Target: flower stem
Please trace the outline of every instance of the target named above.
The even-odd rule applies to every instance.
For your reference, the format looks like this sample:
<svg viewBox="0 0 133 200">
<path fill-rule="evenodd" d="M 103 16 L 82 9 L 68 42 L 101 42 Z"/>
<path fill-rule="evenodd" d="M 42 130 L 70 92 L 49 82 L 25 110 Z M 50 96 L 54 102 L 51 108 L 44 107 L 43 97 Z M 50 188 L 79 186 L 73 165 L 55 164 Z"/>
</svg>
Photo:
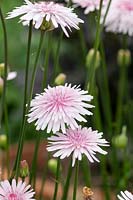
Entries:
<svg viewBox="0 0 133 200">
<path fill-rule="evenodd" d="M 32 163 L 32 167 L 30 168 L 32 168 L 30 176 L 30 182 L 29 180 L 30 184 L 33 180 L 33 186 L 35 189 L 36 183 L 36 178 L 37 162 L 37 158 L 39 147 L 39 145 L 41 140 L 41 136 L 40 133 L 37 137 L 37 141 L 36 141 L 34 153 Z M 48 66 L 49 56 L 51 45 L 51 37 L 49 37 L 47 45 L 46 53 L 45 57 L 44 68 L 44 73 L 42 87 L 42 89 L 43 91 L 44 87 L 46 87 L 47 76 Z"/>
<path fill-rule="evenodd" d="M 91 177 L 90 166 L 88 166 L 88 159 L 87 161 L 86 156 L 83 156 L 81 165 L 84 178 L 85 182 L 85 184 L 89 187 L 91 187 Z"/>
<path fill-rule="evenodd" d="M 60 51 L 61 43 L 63 36 L 63 32 L 61 32 L 58 42 L 56 52 L 54 63 L 54 68 L 52 80 L 52 84 L 53 86 L 54 82 L 56 76 L 59 71 L 59 67 L 58 69 L 59 65 L 59 59 Z"/>
<path fill-rule="evenodd" d="M 3 14 L 1 8 L 0 9 L 0 16 L 2 24 L 4 39 L 4 86 L 2 95 L 2 99 L 0 113 L 0 129 L 2 125 L 2 120 L 3 114 L 4 112 L 5 125 L 5 129 L 7 138 L 7 142 L 6 155 L 7 168 L 8 176 L 9 174 L 9 165 L 10 161 L 9 152 L 9 137 L 8 120 L 8 114 L 7 109 L 6 96 L 7 80 L 8 63 L 8 49 L 7 34 L 5 22 Z"/>
<path fill-rule="evenodd" d="M 58 186 L 59 182 L 60 168 L 60 158 L 58 158 L 57 166 L 56 177 L 55 187 L 54 192 L 53 200 L 56 200 L 57 196 Z"/>
<path fill-rule="evenodd" d="M 43 44 L 43 40 L 44 32 L 41 31 L 40 39 L 39 44 L 38 50 L 36 56 L 34 65 L 33 69 L 31 82 L 30 86 L 30 90 L 29 94 L 30 92 L 28 99 L 28 101 L 25 113 L 27 114 L 30 106 L 30 102 L 32 97 L 34 84 L 36 72 L 37 70 L 37 66 L 41 50 L 42 44 Z M 16 178 L 18 178 L 19 172 L 19 167 L 22 153 L 24 140 L 25 133 L 26 121 L 26 115 L 25 115 L 21 131 L 19 147 L 18 151 L 18 155 L 15 173 L 16 173 Z"/>
<path fill-rule="evenodd" d="M 70 179 L 72 174 L 72 160 L 71 158 L 69 165 L 67 176 L 66 182 L 64 188 L 62 199 L 63 200 L 67 200 L 68 192 L 70 183 Z"/>
<path fill-rule="evenodd" d="M 78 178 L 79 166 L 79 162 L 80 161 L 76 160 L 76 167 L 75 172 L 74 185 L 73 196 L 73 200 L 76 200 L 77 188 L 78 182 Z"/>
</svg>

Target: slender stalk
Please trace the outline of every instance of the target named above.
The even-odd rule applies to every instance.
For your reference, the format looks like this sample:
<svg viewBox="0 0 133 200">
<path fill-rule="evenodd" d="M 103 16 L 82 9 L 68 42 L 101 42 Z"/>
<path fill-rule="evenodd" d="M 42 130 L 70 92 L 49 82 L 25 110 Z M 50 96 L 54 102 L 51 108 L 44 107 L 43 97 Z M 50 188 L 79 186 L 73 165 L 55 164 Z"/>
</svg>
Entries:
<svg viewBox="0 0 133 200">
<path fill-rule="evenodd" d="M 54 80 L 56 76 L 59 71 L 59 67 L 58 69 L 59 63 L 59 59 L 60 51 L 61 43 L 63 36 L 63 32 L 61 32 L 58 42 L 56 52 L 54 63 L 54 68 L 52 80 L 52 84 L 54 84 Z"/>
<path fill-rule="evenodd" d="M 77 159 L 76 163 L 75 176 L 74 181 L 74 185 L 73 196 L 73 200 L 76 200 L 77 189 L 78 183 L 78 178 L 79 166 L 79 162 Z"/>
<path fill-rule="evenodd" d="M 68 192 L 70 183 L 70 179 L 72 174 L 72 159 L 71 159 L 69 164 L 67 176 L 66 182 L 64 188 L 63 193 L 62 200 L 67 200 Z"/>
<path fill-rule="evenodd" d="M 36 183 L 36 178 L 37 162 L 37 158 L 39 146 L 41 139 L 41 135 L 38 135 L 37 140 L 35 146 L 34 154 L 33 157 L 31 170 L 30 179 L 30 184 L 33 180 L 33 186 L 35 189 Z M 46 87 L 47 76 L 48 66 L 49 56 L 51 45 L 51 37 L 49 37 L 47 45 L 46 53 L 45 57 L 44 68 L 44 73 L 42 87 L 42 91 L 44 87 Z"/>
<path fill-rule="evenodd" d="M 5 106 L 6 100 L 6 95 L 7 81 L 7 77 L 8 65 L 7 67 L 8 63 L 8 47 L 7 38 L 7 34 L 5 22 L 3 14 L 1 8 L 0 9 L 0 16 L 2 24 L 3 33 L 4 37 L 4 86 L 2 96 L 1 110 L 0 113 L 0 127 L 1 129 L 2 119 L 2 118 Z"/>
<path fill-rule="evenodd" d="M 91 177 L 90 166 L 88 166 L 88 159 L 87 161 L 86 156 L 83 156 L 81 165 L 84 178 L 86 186 L 91 187 Z"/>
<path fill-rule="evenodd" d="M 55 187 L 54 191 L 53 200 L 56 200 L 57 196 L 58 186 L 59 182 L 60 168 L 60 158 L 58 158 L 57 166 L 56 177 Z"/>
<path fill-rule="evenodd" d="M 5 126 L 5 130 L 7 138 L 7 142 L 6 155 L 6 163 L 8 175 L 9 175 L 9 165 L 10 161 L 9 152 L 9 137 L 8 120 L 8 114 L 7 110 L 6 95 L 7 81 L 8 65 L 8 49 L 7 34 L 5 22 L 3 14 L 1 8 L 0 9 L 0 16 L 2 24 L 4 39 L 4 86 L 2 95 L 2 99 L 0 113 L 0 129 L 2 125 L 2 120 L 3 114 L 4 112 Z"/>
<path fill-rule="evenodd" d="M 42 44 L 43 44 L 43 40 L 44 32 L 41 31 L 40 39 L 39 44 L 38 50 L 36 56 L 34 65 L 33 69 L 31 82 L 30 86 L 30 90 L 29 94 L 30 92 L 28 99 L 27 108 L 26 106 L 26 111 L 25 111 L 27 115 L 30 106 L 30 102 L 32 97 L 34 84 L 36 72 L 37 70 L 37 66 L 41 50 Z M 22 153 L 24 140 L 25 133 L 26 121 L 26 115 L 25 115 L 23 123 L 22 130 L 20 137 L 19 149 L 18 150 L 18 155 L 16 167 L 16 178 L 18 178 L 19 172 L 19 167 Z"/>
</svg>

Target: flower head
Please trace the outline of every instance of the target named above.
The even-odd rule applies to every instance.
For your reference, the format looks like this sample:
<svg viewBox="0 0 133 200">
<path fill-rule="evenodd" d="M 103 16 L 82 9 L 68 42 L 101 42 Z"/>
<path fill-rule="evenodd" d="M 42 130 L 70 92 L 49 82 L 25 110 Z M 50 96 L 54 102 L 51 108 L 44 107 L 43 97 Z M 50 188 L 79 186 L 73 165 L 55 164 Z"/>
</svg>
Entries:
<svg viewBox="0 0 133 200">
<path fill-rule="evenodd" d="M 28 121 L 29 123 L 33 121 L 37 120 L 35 124 L 37 130 L 44 130 L 47 126 L 47 131 L 48 133 L 52 130 L 54 133 L 60 130 L 61 128 L 62 132 L 66 132 L 65 124 L 73 129 L 74 129 L 79 126 L 78 125 L 76 121 L 76 120 L 80 122 L 82 121 L 86 122 L 85 117 L 84 119 L 82 115 L 92 115 L 92 113 L 86 109 L 94 107 L 88 103 L 92 100 L 93 96 L 86 94 L 89 92 L 80 89 L 78 86 L 75 86 L 71 87 L 71 84 L 65 84 L 65 86 L 48 87 L 48 89 L 45 89 L 43 93 L 36 96 L 31 102 L 31 107 L 30 112 L 28 115 Z"/>
<path fill-rule="evenodd" d="M 118 33 L 127 34 L 130 36 L 133 36 L 133 5 L 133 1 L 131 0 L 112 0 L 107 17 L 106 18 L 105 24 L 106 30 L 107 31 Z M 107 7 L 105 6 L 103 10 L 103 17 L 106 11 Z"/>
<path fill-rule="evenodd" d="M 119 192 L 121 193 L 121 195 L 117 195 L 118 199 L 121 200 L 133 200 L 133 194 L 127 191 L 122 192 L 124 191 Z"/>
<path fill-rule="evenodd" d="M 72 2 L 78 6 L 82 7 L 80 8 L 85 8 L 85 9 L 84 13 L 87 14 L 90 12 L 93 12 L 95 10 L 99 10 L 100 6 L 100 0 L 72 0 Z M 103 4 L 106 4 L 104 3 L 108 1 L 107 0 L 103 0 Z"/>
<path fill-rule="evenodd" d="M 73 163 L 72 161 L 72 166 L 74 166 L 76 159 L 81 160 L 82 158 L 82 154 L 85 154 L 90 162 L 94 162 L 94 160 L 98 162 L 100 161 L 98 160 L 95 155 L 97 151 L 98 152 L 102 154 L 106 154 L 107 152 L 103 150 L 102 150 L 100 146 L 108 146 L 108 142 L 104 139 L 102 139 L 102 137 L 103 133 L 99 133 L 96 131 L 94 131 L 90 128 L 82 128 L 80 127 L 75 130 L 70 129 L 67 129 L 66 134 L 58 133 L 55 135 L 48 138 L 49 142 L 49 146 L 47 148 L 48 151 L 56 151 L 53 156 L 56 157 L 60 157 L 60 159 L 64 159 L 65 157 L 69 157 L 72 153 L 72 157 Z"/>
<path fill-rule="evenodd" d="M 21 181 L 20 181 L 17 183 L 15 179 L 13 179 L 11 185 L 8 180 L 7 180 L 0 182 L 0 200 L 36 200 L 33 197 L 35 193 L 31 188 L 30 190 L 31 186 L 29 185 L 26 186 L 26 183 Z"/>
<path fill-rule="evenodd" d="M 83 20 L 82 20 L 74 13 L 72 8 L 65 7 L 61 4 L 55 3 L 51 1 L 51 2 L 42 1 L 33 3 L 28 0 L 25 0 L 25 5 L 23 5 L 14 9 L 13 11 L 8 13 L 8 15 L 7 19 L 14 18 L 14 17 L 21 16 L 20 19 L 21 22 L 22 20 L 23 25 L 29 25 L 30 21 L 33 20 L 33 24 L 36 29 L 40 29 L 39 28 L 46 30 L 50 30 L 56 28 L 60 25 L 63 31 L 67 37 L 69 36 L 67 30 L 68 28 L 71 32 L 71 28 L 79 29 L 78 25 L 80 24 L 78 23 L 83 23 Z"/>
</svg>

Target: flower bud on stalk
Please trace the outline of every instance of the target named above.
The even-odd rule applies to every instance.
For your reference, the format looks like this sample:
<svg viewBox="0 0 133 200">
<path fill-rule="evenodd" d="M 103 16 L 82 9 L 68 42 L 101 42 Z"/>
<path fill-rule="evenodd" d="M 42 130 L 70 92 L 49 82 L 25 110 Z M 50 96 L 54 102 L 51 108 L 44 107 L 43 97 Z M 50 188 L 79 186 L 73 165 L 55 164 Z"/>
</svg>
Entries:
<svg viewBox="0 0 133 200">
<path fill-rule="evenodd" d="M 123 64 L 127 67 L 131 64 L 131 54 L 129 50 L 128 49 L 124 50 L 125 49 L 120 49 L 118 52 L 117 58 L 117 62 L 120 67 L 124 65 Z"/>
<path fill-rule="evenodd" d="M 58 85 L 64 85 L 66 80 L 66 75 L 64 73 L 60 73 L 55 79 L 55 84 Z"/>
<path fill-rule="evenodd" d="M 50 159 L 48 162 L 48 167 L 50 171 L 54 174 L 56 174 L 57 166 L 57 160 L 55 159 Z"/>
<path fill-rule="evenodd" d="M 122 129 L 122 133 L 120 135 L 113 137 L 112 142 L 116 148 L 122 149 L 126 148 L 128 141 L 128 137 L 126 135 L 126 126 L 123 126 Z"/>
<path fill-rule="evenodd" d="M 25 177 L 29 176 L 29 168 L 28 164 L 26 160 L 24 160 L 20 162 L 20 177 L 23 178 L 27 178 Z"/>
<path fill-rule="evenodd" d="M 98 50 L 96 53 L 95 59 L 94 57 L 95 50 L 94 49 L 90 49 L 86 57 L 86 65 L 88 69 L 89 67 L 93 61 L 94 58 L 95 60 L 94 61 L 94 66 L 96 70 L 100 65 L 100 53 Z"/>
<path fill-rule="evenodd" d="M 0 137 L 0 149 L 5 150 L 7 147 L 7 136 L 5 134 L 1 134 Z"/>
</svg>

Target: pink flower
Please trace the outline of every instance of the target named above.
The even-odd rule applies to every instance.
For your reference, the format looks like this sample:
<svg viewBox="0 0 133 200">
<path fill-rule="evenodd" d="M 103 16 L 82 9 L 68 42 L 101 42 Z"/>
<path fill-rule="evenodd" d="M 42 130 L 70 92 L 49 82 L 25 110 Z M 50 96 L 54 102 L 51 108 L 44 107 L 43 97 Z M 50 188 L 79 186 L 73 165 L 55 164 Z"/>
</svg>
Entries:
<svg viewBox="0 0 133 200">
<path fill-rule="evenodd" d="M 47 1 L 37 2 L 33 3 L 28 0 L 24 0 L 26 4 L 19 7 L 15 8 L 12 12 L 8 13 L 8 15 L 7 19 L 13 18 L 18 16 L 22 16 L 20 17 L 20 21 L 22 21 L 23 25 L 29 25 L 30 21 L 33 20 L 34 27 L 37 29 L 41 28 L 42 29 L 47 30 L 51 30 L 58 27 L 60 25 L 63 31 L 68 38 L 69 36 L 67 30 L 67 29 L 71 31 L 71 28 L 79 29 L 78 25 L 80 24 L 78 23 L 83 23 L 83 20 L 82 20 L 74 13 L 72 8 L 65 7 L 61 4 L 56 3 L 52 2 L 45 2 Z"/>
<path fill-rule="evenodd" d="M 127 191 L 122 192 L 124 191 L 119 192 L 121 193 L 121 197 L 120 195 L 117 195 L 118 199 L 121 200 L 133 200 L 133 194 Z"/>
<path fill-rule="evenodd" d="M 85 9 L 84 13 L 87 14 L 90 12 L 94 11 L 95 10 L 99 10 L 100 4 L 100 0 L 72 0 L 72 2 L 78 6 L 82 7 L 80 8 L 85 8 Z M 109 0 L 103 0 L 103 4 L 104 4 Z"/>
<path fill-rule="evenodd" d="M 90 108 L 95 107 L 87 103 L 92 100 L 93 96 L 86 94 L 89 92 L 80 89 L 78 86 L 75 86 L 71 87 L 71 84 L 65 84 L 65 86 L 48 87 L 48 89 L 45 89 L 43 93 L 36 96 L 31 102 L 31 107 L 30 112 L 28 115 L 29 118 L 28 121 L 30 123 L 36 120 L 37 120 L 35 124 L 37 130 L 44 130 L 47 126 L 47 131 L 48 133 L 52 130 L 54 133 L 60 130 L 61 128 L 62 132 L 66 132 L 66 129 L 65 124 L 73 129 L 77 128 L 78 126 L 76 120 L 80 122 L 82 121 L 86 122 L 86 119 L 81 115 L 92 115 L 92 113 L 85 108 Z"/>
<path fill-rule="evenodd" d="M 85 154 L 90 162 L 94 162 L 94 160 L 98 162 L 100 161 L 95 157 L 96 152 L 98 152 L 102 154 L 107 154 L 107 152 L 103 150 L 102 150 L 100 146 L 108 146 L 108 142 L 104 139 L 101 138 L 103 134 L 104 133 L 99 133 L 96 131 L 92 131 L 92 129 L 90 128 L 83 128 L 79 127 L 75 130 L 70 129 L 67 129 L 66 134 L 58 133 L 55 135 L 48 138 L 49 142 L 47 149 L 49 152 L 54 151 L 56 151 L 53 156 L 56 157 L 60 157 L 60 159 L 64 159 L 65 157 L 69 157 L 72 153 L 72 157 L 73 163 L 72 161 L 72 166 L 74 166 L 76 159 L 81 160 L 82 158 L 82 154 Z"/>
<path fill-rule="evenodd" d="M 128 34 L 129 36 L 133 36 L 133 4 L 133 0 L 112 0 L 109 10 L 108 15 L 107 15 L 105 23 L 106 31 L 108 31 L 116 33 Z M 103 10 L 103 17 L 107 8 L 106 5 Z"/>
<path fill-rule="evenodd" d="M 20 180 L 17 184 L 15 179 L 13 179 L 11 185 L 8 180 L 7 180 L 0 182 L 0 200 L 36 200 L 33 197 L 35 193 L 31 188 L 30 190 L 31 186 L 29 185 L 26 186 L 26 183 L 21 181 Z"/>
</svg>

